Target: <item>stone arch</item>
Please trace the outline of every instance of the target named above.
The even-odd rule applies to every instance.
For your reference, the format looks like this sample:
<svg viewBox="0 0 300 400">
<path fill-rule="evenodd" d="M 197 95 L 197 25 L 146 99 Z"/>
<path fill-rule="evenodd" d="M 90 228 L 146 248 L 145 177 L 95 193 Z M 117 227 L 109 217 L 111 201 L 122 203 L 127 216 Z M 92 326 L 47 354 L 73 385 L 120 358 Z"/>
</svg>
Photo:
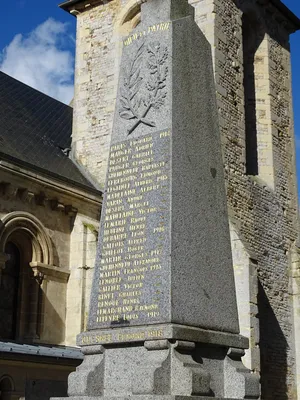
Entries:
<svg viewBox="0 0 300 400">
<path fill-rule="evenodd" d="M 11 395 L 15 390 L 15 385 L 13 379 L 8 375 L 4 375 L 0 377 L 0 396 L 1 400 L 9 400 L 11 399 Z"/>
<path fill-rule="evenodd" d="M 24 336 L 28 340 L 34 340 L 39 337 L 41 322 L 42 308 L 44 299 L 41 287 L 45 274 L 45 269 L 53 268 L 53 248 L 51 240 L 43 224 L 34 216 L 29 213 L 20 211 L 16 211 L 8 214 L 0 220 L 0 280 L 4 279 L 6 283 L 0 290 L 7 300 L 7 303 L 4 308 L 8 314 L 8 321 L 7 328 L 0 333 L 3 338 L 18 340 L 23 340 Z M 15 265 L 10 264 L 15 259 L 14 252 L 9 252 L 8 247 L 12 251 L 11 245 L 17 249 L 17 261 Z"/>
<path fill-rule="evenodd" d="M 17 231 L 21 231 L 31 238 L 32 246 L 32 262 L 36 262 L 51 265 L 53 264 L 53 247 L 49 235 L 48 235 L 44 226 L 37 218 L 29 213 L 23 212 L 11 212 L 0 220 L 1 225 L 0 228 L 0 253 L 4 254 L 7 241 L 12 234 Z"/>
<path fill-rule="evenodd" d="M 120 13 L 116 22 L 115 29 L 117 34 L 121 36 L 125 36 L 129 34 L 138 24 L 141 21 L 140 16 L 141 4 L 147 0 L 129 0 Z"/>
<path fill-rule="evenodd" d="M 116 44 L 115 49 L 115 64 L 114 69 L 116 82 L 119 74 L 120 66 L 122 51 L 122 38 L 128 36 L 133 29 L 135 29 L 141 20 L 141 16 L 140 14 L 141 8 L 141 4 L 147 0 L 129 0 L 121 9 L 117 16 L 114 24 L 113 41 Z M 116 83 L 114 96 L 117 97 L 117 84 Z"/>
<path fill-rule="evenodd" d="M 15 385 L 13 379 L 8 375 L 2 375 L 0 379 L 0 387 L 2 388 L 4 385 L 5 389 L 10 389 L 10 391 L 14 391 L 15 389 Z"/>
</svg>

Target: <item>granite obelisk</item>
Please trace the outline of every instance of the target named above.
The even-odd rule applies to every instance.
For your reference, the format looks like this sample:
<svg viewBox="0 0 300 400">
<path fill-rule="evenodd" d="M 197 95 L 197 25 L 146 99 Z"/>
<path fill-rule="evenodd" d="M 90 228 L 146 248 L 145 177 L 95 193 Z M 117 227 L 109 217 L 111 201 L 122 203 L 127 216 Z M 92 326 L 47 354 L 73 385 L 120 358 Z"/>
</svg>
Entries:
<svg viewBox="0 0 300 400">
<path fill-rule="evenodd" d="M 210 46 L 195 22 L 187 0 L 148 0 L 142 4 L 142 23 L 124 41 L 104 203 L 102 212 L 99 245 L 91 298 L 88 331 L 79 335 L 78 342 L 85 355 L 84 363 L 69 378 L 69 395 L 76 397 L 138 398 L 162 397 L 166 398 L 185 397 L 235 399 L 258 398 L 258 381 L 242 365 L 240 361 L 248 342 L 239 333 L 222 161 L 211 52 Z"/>
</svg>

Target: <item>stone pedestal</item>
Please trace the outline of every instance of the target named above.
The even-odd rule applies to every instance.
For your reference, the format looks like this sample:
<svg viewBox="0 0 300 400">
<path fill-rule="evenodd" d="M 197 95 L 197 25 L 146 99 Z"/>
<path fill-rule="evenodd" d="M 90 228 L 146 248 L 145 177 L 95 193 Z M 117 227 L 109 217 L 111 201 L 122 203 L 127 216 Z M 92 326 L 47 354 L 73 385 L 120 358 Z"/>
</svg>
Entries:
<svg viewBox="0 0 300 400">
<path fill-rule="evenodd" d="M 134 396 L 135 400 L 174 399 L 182 399 L 192 397 L 203 399 L 213 398 L 222 399 L 257 399 L 259 395 L 258 381 L 256 375 L 250 373 L 243 365 L 241 361 L 247 341 L 243 336 L 219 332 L 207 331 L 197 328 L 171 325 L 160 325 L 147 329 L 140 328 L 136 329 L 132 328 L 119 329 L 95 333 L 93 337 L 85 334 L 80 337 L 80 341 L 103 342 L 102 344 L 81 347 L 85 356 L 84 361 L 69 378 L 69 396 L 75 398 L 87 398 L 124 399 Z M 110 340 L 114 340 L 113 344 L 103 344 Z M 152 334 L 153 340 L 149 339 Z"/>
<path fill-rule="evenodd" d="M 142 4 L 142 23 L 124 42 L 119 84 L 100 234 L 87 333 L 79 334 L 78 341 L 85 355 L 84 363 L 69 378 L 69 396 L 76 398 L 135 399 L 211 398 L 228 399 L 257 399 L 259 394 L 257 377 L 244 368 L 241 361 L 248 341 L 239 334 L 221 150 L 210 45 L 194 21 L 187 0 L 149 0 Z"/>
</svg>

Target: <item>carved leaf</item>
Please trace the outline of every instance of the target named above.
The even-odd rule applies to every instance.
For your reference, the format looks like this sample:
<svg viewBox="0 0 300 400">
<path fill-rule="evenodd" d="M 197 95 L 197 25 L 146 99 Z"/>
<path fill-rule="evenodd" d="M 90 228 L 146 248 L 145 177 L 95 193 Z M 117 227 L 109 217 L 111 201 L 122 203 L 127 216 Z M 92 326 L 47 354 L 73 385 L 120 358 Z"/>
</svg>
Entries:
<svg viewBox="0 0 300 400">
<path fill-rule="evenodd" d="M 163 105 L 164 105 L 165 101 L 164 99 L 161 99 L 157 101 L 153 104 L 153 108 L 157 110 Z"/>
<path fill-rule="evenodd" d="M 123 107 L 120 111 L 120 116 L 125 119 L 136 119 L 136 121 L 128 131 L 128 135 L 132 133 L 140 123 L 153 127 L 155 126 L 155 122 L 148 120 L 147 115 L 151 108 L 159 109 L 165 102 L 167 94 L 166 85 L 166 80 L 168 73 L 168 67 L 164 65 L 168 57 L 168 51 L 167 47 L 161 47 L 160 42 L 153 42 L 147 45 L 147 51 L 149 55 L 146 61 L 146 65 L 148 68 L 148 80 L 146 83 L 144 88 L 147 92 L 144 94 L 140 94 L 139 91 L 143 82 L 143 78 L 140 76 L 142 64 L 144 61 L 144 42 L 139 48 L 132 63 L 128 79 L 127 93 L 123 97 L 126 101 L 122 103 Z M 141 110 L 142 103 L 143 105 Z"/>
<path fill-rule="evenodd" d="M 135 74 L 135 76 L 133 76 L 130 82 L 129 88 L 131 89 L 138 81 L 143 79 L 144 78 L 140 77 L 140 74 Z"/>
<path fill-rule="evenodd" d="M 143 63 L 143 55 L 146 43 L 142 42 L 137 51 L 129 69 L 124 72 L 124 84 L 120 91 L 120 103 L 119 114 L 121 118 L 128 120 L 138 118 L 137 115 L 139 115 L 138 110 L 140 106 L 142 100 L 137 96 L 139 90 L 142 84 L 143 78 L 140 76 L 142 63 Z"/>
<path fill-rule="evenodd" d="M 167 91 L 165 90 L 166 91 L 162 91 L 156 98 L 153 104 L 153 107 L 156 109 L 160 108 L 163 104 L 164 106 L 166 95 L 167 95 Z"/>
<path fill-rule="evenodd" d="M 156 59 L 154 55 L 152 54 L 151 53 L 150 57 L 149 57 L 147 62 L 148 66 L 148 67 L 152 68 L 150 67 L 155 66 L 157 65 L 156 63 Z"/>
<path fill-rule="evenodd" d="M 141 54 L 142 56 L 142 54 L 144 50 L 145 41 L 143 41 L 138 49 L 136 57 L 139 57 Z"/>
<path fill-rule="evenodd" d="M 133 98 L 132 103 L 132 109 L 134 110 L 138 110 L 139 106 L 139 97 L 137 96 Z"/>
<path fill-rule="evenodd" d="M 129 75 L 129 80 L 140 68 L 143 60 L 144 44 L 146 43 L 142 42 L 141 46 L 138 49 L 132 64 L 131 69 Z"/>
<path fill-rule="evenodd" d="M 159 58 L 159 61 L 158 61 L 160 65 L 163 65 L 167 59 L 168 55 L 168 51 L 167 47 L 165 47 L 162 53 Z"/>
<path fill-rule="evenodd" d="M 128 102 L 128 100 L 123 98 L 120 98 L 120 102 L 122 107 L 126 110 L 129 110 L 130 108 Z"/>
<path fill-rule="evenodd" d="M 124 113 L 122 112 L 126 112 L 129 110 L 126 108 L 121 107 L 119 110 L 119 114 Z"/>
<path fill-rule="evenodd" d="M 131 93 L 131 98 L 133 98 L 138 92 L 142 84 L 142 81 L 144 80 L 140 79 L 139 79 L 132 88 Z"/>
<path fill-rule="evenodd" d="M 147 105 L 152 104 L 153 98 L 153 97 L 149 92 L 148 95 L 146 99 Z"/>
<path fill-rule="evenodd" d="M 131 111 L 121 111 L 120 109 L 120 114 L 119 112 L 120 117 L 125 119 L 128 120 L 136 118 L 132 113 Z"/>
<path fill-rule="evenodd" d="M 130 98 L 129 97 L 129 93 L 128 90 L 124 89 L 126 88 L 121 87 L 120 92 L 121 96 L 126 99 Z"/>
<path fill-rule="evenodd" d="M 146 84 L 146 88 L 150 91 L 154 91 L 156 89 L 157 85 L 157 83 L 151 75 L 147 83 Z"/>
<path fill-rule="evenodd" d="M 149 64 L 149 67 L 151 71 L 152 69 L 151 73 L 155 73 L 157 70 L 157 64 Z"/>
<path fill-rule="evenodd" d="M 148 44 L 147 51 L 152 54 L 155 55 L 155 51 L 153 47 L 152 48 L 152 44 Z"/>
<path fill-rule="evenodd" d="M 131 80 L 135 73 L 139 73 L 140 72 L 140 68 L 143 61 L 143 57 L 141 55 L 140 57 L 134 60 L 130 74 L 130 80 Z"/>
<path fill-rule="evenodd" d="M 162 81 L 166 80 L 168 73 L 168 68 L 169 67 L 165 66 L 161 68 L 161 81 Z"/>
<path fill-rule="evenodd" d="M 140 96 L 138 104 L 138 108 L 140 108 L 143 101 L 143 98 L 141 97 Z"/>
<path fill-rule="evenodd" d="M 155 52 L 158 54 L 160 50 L 160 43 L 159 42 L 155 42 L 154 45 Z"/>
</svg>

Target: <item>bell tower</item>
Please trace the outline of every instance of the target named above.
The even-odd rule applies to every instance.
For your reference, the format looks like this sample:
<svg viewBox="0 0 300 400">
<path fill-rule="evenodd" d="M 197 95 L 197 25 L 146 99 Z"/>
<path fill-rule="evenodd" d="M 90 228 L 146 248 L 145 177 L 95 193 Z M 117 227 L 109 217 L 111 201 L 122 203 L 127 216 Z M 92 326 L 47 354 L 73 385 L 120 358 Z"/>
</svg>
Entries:
<svg viewBox="0 0 300 400">
<path fill-rule="evenodd" d="M 72 143 L 72 156 L 90 175 L 100 188 L 104 187 L 108 158 L 109 147 L 116 96 L 118 71 L 121 51 L 120 44 L 120 38 L 130 32 L 140 21 L 140 4 L 144 1 L 140 0 L 131 1 L 124 5 L 121 1 L 112 1 L 104 2 L 97 0 L 86 1 L 78 0 L 71 0 L 60 5 L 60 7 L 77 17 L 76 59 L 75 76 L 74 117 Z"/>
<path fill-rule="evenodd" d="M 279 0 L 189 0 L 194 9 L 195 20 L 212 47 L 215 82 L 227 193 L 227 202 L 231 227 L 231 243 L 235 272 L 235 280 L 241 333 L 250 339 L 250 349 L 245 352 L 244 363 L 253 373 L 261 375 L 262 398 L 270 399 L 288 394 L 289 398 L 300 398 L 300 389 L 296 383 L 296 376 L 300 374 L 300 342 L 294 339 L 295 334 L 300 328 L 299 308 L 300 300 L 298 279 L 299 251 L 297 246 L 298 228 L 298 209 L 292 100 L 290 51 L 289 36 L 300 28 L 300 20 Z M 77 35 L 72 155 L 103 189 L 106 176 L 117 90 L 122 38 L 139 24 L 141 4 L 146 0 L 109 0 L 105 2 L 98 0 L 70 0 L 61 4 L 61 8 L 77 17 Z"/>
</svg>

